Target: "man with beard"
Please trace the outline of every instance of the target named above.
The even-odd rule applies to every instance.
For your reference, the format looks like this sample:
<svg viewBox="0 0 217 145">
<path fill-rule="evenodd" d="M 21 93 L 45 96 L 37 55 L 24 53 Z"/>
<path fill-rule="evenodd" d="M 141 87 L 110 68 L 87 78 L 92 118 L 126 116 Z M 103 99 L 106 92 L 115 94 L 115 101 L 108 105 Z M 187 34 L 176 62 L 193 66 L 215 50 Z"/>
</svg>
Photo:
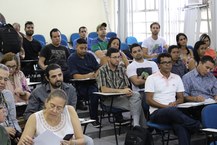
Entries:
<svg viewBox="0 0 217 145">
<path fill-rule="evenodd" d="M 145 124 L 145 119 L 141 103 L 141 97 L 139 93 L 137 92 L 132 91 L 129 86 L 130 86 L 128 79 L 126 75 L 125 68 L 120 65 L 119 66 L 121 56 L 119 50 L 115 48 L 109 48 L 106 55 L 108 58 L 108 63 L 99 68 L 99 72 L 97 77 L 98 85 L 99 89 L 104 93 L 121 93 L 125 94 L 117 97 L 114 97 L 113 102 L 113 107 L 123 109 L 130 110 L 133 120 L 133 126 L 139 126 L 143 127 Z M 105 97 L 103 101 L 103 104 L 110 106 L 111 102 L 110 98 Z M 119 120 L 118 116 L 115 116 L 115 119 Z"/>
<path fill-rule="evenodd" d="M 67 62 L 67 60 L 70 54 L 68 48 L 64 47 L 66 46 L 61 45 L 61 33 L 57 28 L 53 28 L 50 32 L 50 37 L 52 41 L 51 44 L 46 45 L 40 52 L 39 59 L 38 65 L 39 63 L 39 65 L 42 70 L 45 70 L 48 65 L 54 63 L 60 65 L 63 73 L 64 81 L 69 81 L 69 72 Z"/>
<path fill-rule="evenodd" d="M 54 90 L 59 88 L 65 91 L 68 96 L 68 105 L 73 105 L 71 106 L 76 107 L 77 97 L 75 88 L 71 85 L 67 84 L 63 82 L 63 74 L 59 65 L 55 64 L 50 64 L 45 70 L 45 77 L 47 81 L 48 82 L 44 84 L 37 88 L 33 90 L 30 96 L 27 107 L 25 111 L 24 116 L 25 120 L 27 120 L 31 114 L 43 109 L 44 103 L 49 93 Z"/>
<path fill-rule="evenodd" d="M 77 41 L 76 52 L 70 55 L 69 59 L 68 60 L 68 64 L 70 71 L 70 75 L 75 79 L 85 79 L 89 78 L 94 80 L 92 80 L 75 82 L 76 84 L 76 89 L 78 93 L 77 109 L 84 110 L 88 109 L 83 104 L 82 100 L 81 99 L 83 98 L 90 101 L 90 118 L 95 120 L 97 121 L 91 124 L 95 127 L 101 127 L 99 126 L 98 115 L 98 96 L 93 94 L 93 92 L 97 92 L 98 88 L 95 80 L 99 66 L 99 65 L 94 56 L 91 54 L 87 52 L 87 43 L 85 39 L 79 39 Z M 75 62 L 77 63 L 72 63 Z"/>
<path fill-rule="evenodd" d="M 28 60 L 38 60 L 39 53 L 42 47 L 40 43 L 37 40 L 33 39 L 34 30 L 34 26 L 33 22 L 29 21 L 28 20 L 25 24 L 25 28 L 24 29 L 26 34 L 23 39 L 23 47 L 25 51 L 25 58 L 23 59 Z"/>
<path fill-rule="evenodd" d="M 165 40 L 161 37 L 158 36 L 160 29 L 160 24 L 158 22 L 154 22 L 150 25 L 150 29 L 152 33 L 152 35 L 143 41 L 142 45 L 144 56 L 144 58 L 149 59 L 156 59 L 159 54 L 165 52 L 168 47 Z"/>
<path fill-rule="evenodd" d="M 132 83 L 132 90 L 135 91 L 139 92 L 142 98 L 143 110 L 147 118 L 149 114 L 149 107 L 146 103 L 146 99 L 144 91 L 144 87 L 145 83 L 147 77 L 153 73 L 157 72 L 159 70 L 157 65 L 155 62 L 146 60 L 143 57 L 143 52 L 141 47 L 139 44 L 135 43 L 130 46 L 130 50 L 132 57 L 133 55 L 134 60 L 128 65 L 126 73 L 128 77 Z"/>
</svg>

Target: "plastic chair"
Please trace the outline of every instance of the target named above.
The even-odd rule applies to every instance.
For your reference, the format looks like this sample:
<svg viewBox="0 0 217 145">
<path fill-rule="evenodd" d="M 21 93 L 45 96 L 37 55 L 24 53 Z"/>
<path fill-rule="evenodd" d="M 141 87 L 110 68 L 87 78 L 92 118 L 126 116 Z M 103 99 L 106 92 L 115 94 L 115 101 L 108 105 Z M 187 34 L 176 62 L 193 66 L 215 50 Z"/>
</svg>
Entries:
<svg viewBox="0 0 217 145">
<path fill-rule="evenodd" d="M 128 45 L 132 45 L 134 43 L 138 43 L 137 39 L 133 36 L 129 36 L 127 37 L 126 37 L 125 41 Z"/>
<path fill-rule="evenodd" d="M 217 129 L 217 115 L 213 114 L 216 112 L 217 112 L 217 104 L 213 104 L 211 105 L 205 106 L 202 111 L 201 114 L 201 120 L 203 128 L 206 128 Z M 212 141 L 215 141 L 215 136 L 216 138 L 215 134 L 217 134 L 211 131 L 205 131 L 207 139 L 207 144 Z M 214 145 L 217 142 L 213 142 Z M 211 138 L 208 136 L 211 135 Z"/>
<path fill-rule="evenodd" d="M 63 39 L 61 41 L 61 45 L 65 46 L 65 47 L 69 48 L 68 45 L 67 41 Z"/>
<path fill-rule="evenodd" d="M 97 37 L 98 37 L 98 36 L 97 32 L 91 32 L 88 34 L 88 38 L 92 38 L 93 39 Z"/>
<path fill-rule="evenodd" d="M 44 35 L 40 34 L 37 34 L 33 35 L 33 38 L 41 43 L 42 42 L 44 44 L 46 44 L 46 41 Z"/>
<path fill-rule="evenodd" d="M 166 141 L 167 145 L 168 145 L 170 140 L 175 140 L 178 138 L 170 138 L 170 131 L 173 129 L 171 125 L 167 124 L 153 123 L 155 122 L 148 121 L 147 123 L 147 127 L 148 125 L 151 129 L 152 128 L 159 130 L 160 132 L 162 143 L 162 145 L 166 144 L 165 143 Z M 158 135 L 156 134 L 151 134 L 154 135 Z M 167 133 L 167 138 L 166 136 Z"/>
<path fill-rule="evenodd" d="M 108 39 L 112 38 L 113 37 L 117 37 L 117 34 L 114 32 L 108 32 L 106 36 Z"/>
<path fill-rule="evenodd" d="M 68 44 L 68 39 L 66 35 L 65 34 L 61 34 L 61 40 L 63 40 L 67 42 Z"/>
<path fill-rule="evenodd" d="M 70 41 L 73 47 L 73 44 L 74 40 L 78 39 L 80 37 L 79 33 L 72 33 L 70 37 Z"/>
</svg>

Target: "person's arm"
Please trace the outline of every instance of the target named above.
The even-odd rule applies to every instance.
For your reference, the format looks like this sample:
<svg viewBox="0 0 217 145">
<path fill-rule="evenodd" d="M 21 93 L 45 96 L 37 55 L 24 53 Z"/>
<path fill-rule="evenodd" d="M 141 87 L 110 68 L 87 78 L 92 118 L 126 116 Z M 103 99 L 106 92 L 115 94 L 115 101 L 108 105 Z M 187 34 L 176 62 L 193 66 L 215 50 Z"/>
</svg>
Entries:
<svg viewBox="0 0 217 145">
<path fill-rule="evenodd" d="M 75 79 L 82 79 L 91 78 L 95 78 L 95 72 L 91 72 L 87 74 L 74 74 L 73 77 Z"/>
<path fill-rule="evenodd" d="M 146 100 L 147 104 L 148 104 L 153 107 L 158 108 L 164 108 L 168 107 L 168 105 L 164 105 L 155 101 L 153 98 L 154 94 L 154 92 L 147 92 L 145 93 L 146 95 Z"/>
<path fill-rule="evenodd" d="M 68 110 L 70 115 L 71 121 L 74 131 L 75 140 L 73 139 L 71 140 L 71 144 L 74 145 L 74 144 L 79 145 L 83 145 L 84 143 L 84 138 L 82 130 L 80 121 L 79 120 L 78 116 L 75 110 L 72 106 L 67 106 Z"/>
<path fill-rule="evenodd" d="M 195 63 L 195 60 L 192 58 L 191 58 L 188 64 L 188 68 L 190 72 L 192 70 L 196 67 Z"/>
<path fill-rule="evenodd" d="M 47 68 L 47 64 L 46 66 L 45 63 L 46 58 L 42 56 L 39 56 L 39 60 L 38 63 L 41 69 L 44 70 Z"/>
<path fill-rule="evenodd" d="M 185 96 L 185 101 L 190 102 L 201 102 L 205 101 L 205 98 L 202 96 Z"/>
<path fill-rule="evenodd" d="M 22 46 L 19 53 L 20 58 L 23 59 L 25 58 L 25 51 Z"/>
<path fill-rule="evenodd" d="M 101 50 L 97 50 L 95 53 L 95 55 L 98 57 L 96 58 L 102 59 L 100 58 L 105 57 L 105 52 Z"/>
<path fill-rule="evenodd" d="M 136 75 L 132 76 L 129 78 L 132 83 L 136 86 L 143 85 L 145 84 L 145 79 L 143 79 L 139 76 Z"/>
<path fill-rule="evenodd" d="M 180 104 L 184 102 L 184 99 L 183 92 L 176 92 L 176 98 L 177 98 L 175 102 L 173 102 L 169 103 L 169 106 L 178 106 L 176 105 Z"/>
<path fill-rule="evenodd" d="M 144 58 L 148 59 L 152 58 L 156 58 L 158 55 L 157 54 L 149 55 L 148 52 L 148 48 L 143 47 L 142 50 L 143 48 L 143 52 Z"/>
<path fill-rule="evenodd" d="M 101 92 L 106 93 L 122 93 L 127 95 L 128 96 L 132 96 L 133 92 L 130 88 L 127 87 L 123 89 L 119 89 L 111 88 L 105 86 L 101 86 Z"/>
<path fill-rule="evenodd" d="M 32 114 L 29 118 L 25 126 L 24 130 L 20 139 L 18 143 L 18 145 L 32 145 L 33 143 L 33 138 L 36 132 L 36 118 L 35 114 Z"/>
<path fill-rule="evenodd" d="M 70 105 L 74 107 L 76 107 L 77 100 L 77 96 L 76 89 L 71 85 L 69 85 L 69 89 L 68 90 L 64 90 L 68 96 L 68 105 Z"/>
<path fill-rule="evenodd" d="M 121 53 L 123 63 L 124 62 L 126 68 L 129 64 L 129 62 L 126 55 L 122 52 Z"/>
</svg>

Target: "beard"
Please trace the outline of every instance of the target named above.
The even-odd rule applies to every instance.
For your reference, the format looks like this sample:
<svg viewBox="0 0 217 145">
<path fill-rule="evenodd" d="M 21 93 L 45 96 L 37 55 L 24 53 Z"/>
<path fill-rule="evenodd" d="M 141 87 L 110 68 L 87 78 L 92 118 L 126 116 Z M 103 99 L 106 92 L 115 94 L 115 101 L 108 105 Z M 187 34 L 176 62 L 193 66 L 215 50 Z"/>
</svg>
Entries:
<svg viewBox="0 0 217 145">
<path fill-rule="evenodd" d="M 62 81 L 58 81 L 55 83 L 50 85 L 55 89 L 60 88 L 62 85 Z"/>
<path fill-rule="evenodd" d="M 34 31 L 26 31 L 26 35 L 28 36 L 32 36 L 34 33 Z"/>
</svg>

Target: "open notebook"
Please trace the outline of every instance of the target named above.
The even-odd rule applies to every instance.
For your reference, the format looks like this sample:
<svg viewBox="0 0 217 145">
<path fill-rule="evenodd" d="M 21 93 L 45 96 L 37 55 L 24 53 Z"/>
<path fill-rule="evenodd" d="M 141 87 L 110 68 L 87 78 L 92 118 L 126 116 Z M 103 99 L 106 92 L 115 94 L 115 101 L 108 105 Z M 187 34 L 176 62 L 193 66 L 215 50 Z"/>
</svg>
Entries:
<svg viewBox="0 0 217 145">
<path fill-rule="evenodd" d="M 212 99 L 207 99 L 203 102 L 188 102 L 177 105 L 178 108 L 186 108 L 198 106 L 212 104 L 216 103 L 216 101 Z"/>
</svg>

